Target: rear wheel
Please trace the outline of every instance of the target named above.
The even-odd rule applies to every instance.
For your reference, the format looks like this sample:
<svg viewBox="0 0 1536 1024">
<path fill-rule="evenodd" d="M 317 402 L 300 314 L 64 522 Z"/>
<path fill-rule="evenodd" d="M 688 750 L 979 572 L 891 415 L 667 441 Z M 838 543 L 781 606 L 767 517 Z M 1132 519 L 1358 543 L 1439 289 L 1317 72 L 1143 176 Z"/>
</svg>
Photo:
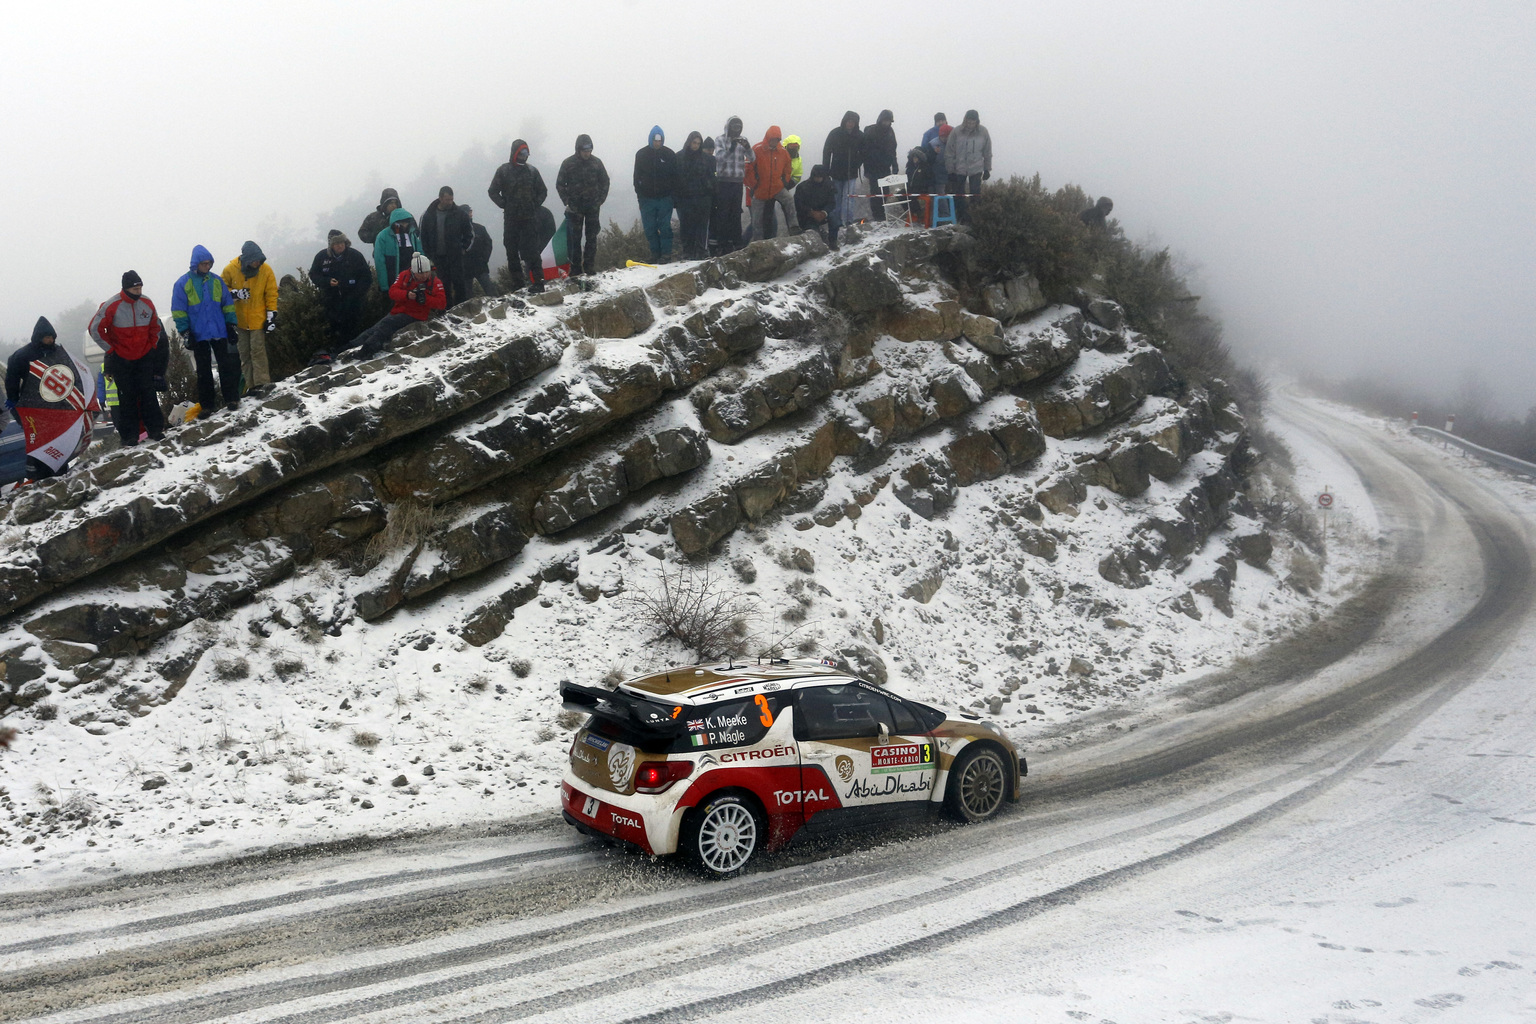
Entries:
<svg viewBox="0 0 1536 1024">
<path fill-rule="evenodd" d="M 732 795 L 721 795 L 710 798 L 691 813 L 687 820 L 684 839 L 684 850 L 689 859 L 704 873 L 716 877 L 727 877 L 741 872 L 761 844 L 762 830 L 758 816 L 743 798 Z"/>
<path fill-rule="evenodd" d="M 1007 790 L 1007 768 L 1003 756 L 994 748 L 987 746 L 971 746 L 961 753 L 954 763 L 950 771 L 945 801 L 946 810 L 957 820 L 968 823 L 986 820 L 996 815 L 1001 807 Z"/>
</svg>

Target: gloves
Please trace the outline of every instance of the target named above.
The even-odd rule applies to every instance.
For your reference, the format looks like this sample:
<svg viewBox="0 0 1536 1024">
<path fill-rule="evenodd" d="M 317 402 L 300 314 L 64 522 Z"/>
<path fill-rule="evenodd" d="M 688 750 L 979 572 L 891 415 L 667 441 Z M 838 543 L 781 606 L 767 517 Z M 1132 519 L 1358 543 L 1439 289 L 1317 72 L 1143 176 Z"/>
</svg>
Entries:
<svg viewBox="0 0 1536 1024">
<path fill-rule="evenodd" d="M 265 329 L 266 333 L 271 334 L 275 332 L 277 328 L 275 311 L 268 311 L 266 314 Z"/>
<path fill-rule="evenodd" d="M 232 289 L 231 294 L 237 300 L 244 301 L 249 299 L 250 295 L 249 289 L 245 288 L 241 288 L 239 289 Z"/>
<path fill-rule="evenodd" d="M 168 392 L 168 384 L 164 375 L 153 375 L 152 380 L 153 386 L 153 390 L 159 393 L 163 393 Z"/>
<path fill-rule="evenodd" d="M 6 399 L 3 406 L 14 416 L 16 415 L 17 406 L 14 400 Z"/>
<path fill-rule="evenodd" d="M 990 170 L 983 171 L 982 180 L 985 181 L 990 179 L 991 174 Z"/>
<path fill-rule="evenodd" d="M 231 343 L 235 343 L 238 341 L 238 337 L 236 327 L 232 324 L 228 324 L 226 331 L 226 340 Z"/>
</svg>

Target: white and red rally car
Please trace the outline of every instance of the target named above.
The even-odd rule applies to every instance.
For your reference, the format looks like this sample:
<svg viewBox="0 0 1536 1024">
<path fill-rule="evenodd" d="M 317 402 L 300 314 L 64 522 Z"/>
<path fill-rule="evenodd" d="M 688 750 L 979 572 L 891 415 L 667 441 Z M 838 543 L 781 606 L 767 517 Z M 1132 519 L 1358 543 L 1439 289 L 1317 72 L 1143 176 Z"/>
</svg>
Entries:
<svg viewBox="0 0 1536 1024">
<path fill-rule="evenodd" d="M 566 683 L 561 692 L 565 707 L 592 715 L 574 738 L 561 790 L 565 820 L 586 834 L 626 841 L 653 855 L 681 852 L 707 873 L 723 876 L 739 872 L 758 849 L 777 849 L 801 832 L 830 831 L 942 809 L 961 821 L 979 821 L 996 815 L 1005 799 L 1018 800 L 1026 765 L 1011 742 L 995 725 L 968 714 L 949 713 L 899 696 L 824 663 L 778 661 L 747 667 L 728 665 L 678 668 L 628 680 L 612 691 Z"/>
</svg>

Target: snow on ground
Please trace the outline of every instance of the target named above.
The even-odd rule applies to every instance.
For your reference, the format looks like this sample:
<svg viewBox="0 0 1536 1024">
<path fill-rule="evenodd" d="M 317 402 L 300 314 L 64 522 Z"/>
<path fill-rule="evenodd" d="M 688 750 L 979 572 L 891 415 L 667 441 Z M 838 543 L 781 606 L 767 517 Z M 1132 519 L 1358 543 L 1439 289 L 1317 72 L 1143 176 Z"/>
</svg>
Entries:
<svg viewBox="0 0 1536 1024">
<path fill-rule="evenodd" d="M 222 858 L 260 848 L 554 814 L 574 716 L 562 712 L 555 697 L 561 681 L 595 684 L 690 659 L 644 624 L 634 596 L 685 567 L 656 559 L 660 537 L 643 529 L 599 551 L 586 542 L 537 539 L 523 555 L 577 553 L 583 577 L 614 597 L 548 582 L 496 641 L 475 649 L 446 628 L 508 582 L 499 574 L 373 624 L 353 623 L 334 636 L 280 624 L 302 621 L 295 606 L 335 594 L 340 570 L 313 566 L 222 620 L 186 627 L 215 641 L 177 697 L 137 718 L 123 710 L 124 693 L 143 664 L 110 687 L 80 686 L 44 712 L 6 719 L 22 731 L 0 777 L 0 883 L 10 887 Z M 861 645 L 880 653 L 893 688 L 915 698 L 990 712 L 1028 752 L 1081 740 L 1075 717 L 1174 686 L 1191 675 L 1248 655 L 1342 600 L 1373 571 L 1377 529 L 1361 484 L 1322 444 L 1289 432 L 1298 491 L 1336 493 L 1325 589 L 1305 593 L 1284 581 L 1311 557 L 1282 537 L 1269 572 L 1238 564 L 1231 620 L 1199 597 L 1199 621 L 1168 606 L 1210 570 L 1224 547 L 1219 533 L 1181 576 L 1159 569 L 1145 589 L 1121 590 L 1098 576 L 1097 562 L 1144 510 L 1168 497 L 1171 485 L 1155 482 L 1147 495 L 1129 500 L 1095 487 L 1075 518 L 1045 514 L 1036 530 L 1008 528 L 1002 515 L 1026 490 L 1013 476 L 961 489 L 955 506 L 934 522 L 914 515 L 883 487 L 855 518 L 820 527 L 797 511 L 731 536 L 710 572 L 740 592 L 750 648 L 777 641 L 794 654 L 818 656 Z M 1056 542 L 1054 562 L 1023 550 L 1020 538 L 1043 530 Z M 869 479 L 832 475 L 827 496 L 852 501 Z M 896 595 L 936 573 L 943 582 L 927 604 Z M 68 723 L 94 709 L 92 732 Z M 716 446 L 718 461 L 743 450 Z M 1055 449 L 1032 476 L 1049 472 Z"/>
</svg>

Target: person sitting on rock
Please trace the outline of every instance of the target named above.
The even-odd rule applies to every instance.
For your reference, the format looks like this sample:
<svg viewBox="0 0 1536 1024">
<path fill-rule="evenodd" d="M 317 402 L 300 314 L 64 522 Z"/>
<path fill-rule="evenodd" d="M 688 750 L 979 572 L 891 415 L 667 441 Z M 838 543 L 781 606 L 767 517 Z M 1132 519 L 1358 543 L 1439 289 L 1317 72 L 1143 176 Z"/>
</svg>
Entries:
<svg viewBox="0 0 1536 1024">
<path fill-rule="evenodd" d="M 824 228 L 829 247 L 836 250 L 838 246 L 840 196 L 838 187 L 830 178 L 824 165 L 818 164 L 813 166 L 810 177 L 795 189 L 794 195 L 799 227 L 802 232 L 814 231 L 821 234 Z"/>
<path fill-rule="evenodd" d="M 396 332 L 411 324 L 426 321 L 433 311 L 444 311 L 447 306 L 446 292 L 429 259 L 423 253 L 415 253 L 409 268 L 401 272 L 389 288 L 389 295 L 393 302 L 391 311 L 357 338 L 344 357 L 367 360 L 385 349 Z"/>
</svg>

